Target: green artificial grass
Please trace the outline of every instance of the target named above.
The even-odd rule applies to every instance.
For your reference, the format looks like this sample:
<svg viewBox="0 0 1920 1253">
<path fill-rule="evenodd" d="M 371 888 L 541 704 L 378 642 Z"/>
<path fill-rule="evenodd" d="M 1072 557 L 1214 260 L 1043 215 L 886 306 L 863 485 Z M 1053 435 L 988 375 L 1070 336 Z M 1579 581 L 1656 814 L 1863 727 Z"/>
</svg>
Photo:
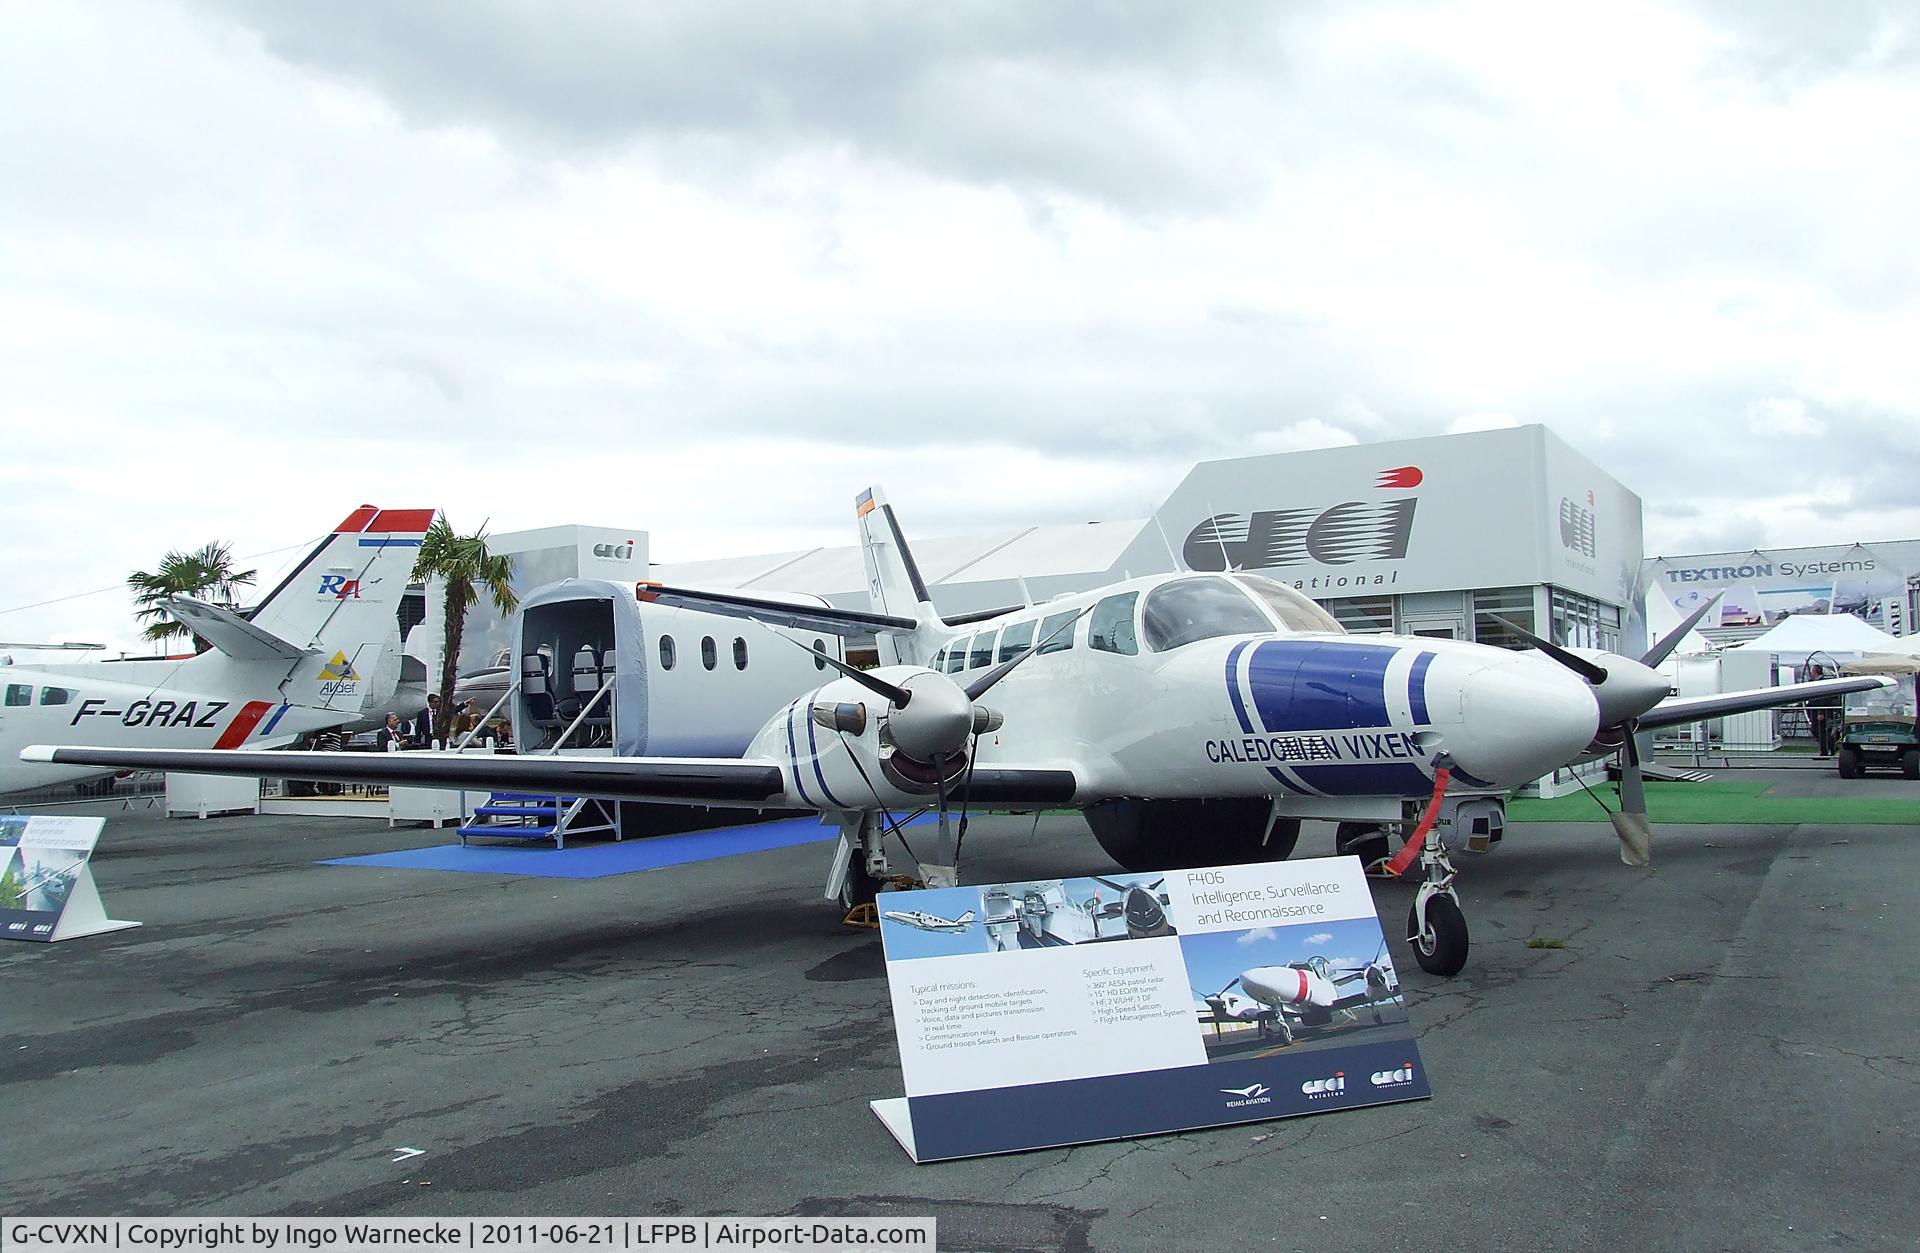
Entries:
<svg viewBox="0 0 1920 1253">
<path fill-rule="evenodd" d="M 1751 824 L 1920 825 L 1920 799 L 1777 796 L 1769 786 L 1756 782 L 1671 783 L 1649 781 L 1645 786 L 1651 823 L 1726 825 Z M 1585 792 L 1550 799 L 1514 798 L 1506 808 L 1510 822 L 1605 822 L 1608 818 Z M 1617 788 L 1611 782 L 1592 789 L 1612 809 L 1618 806 Z"/>
</svg>

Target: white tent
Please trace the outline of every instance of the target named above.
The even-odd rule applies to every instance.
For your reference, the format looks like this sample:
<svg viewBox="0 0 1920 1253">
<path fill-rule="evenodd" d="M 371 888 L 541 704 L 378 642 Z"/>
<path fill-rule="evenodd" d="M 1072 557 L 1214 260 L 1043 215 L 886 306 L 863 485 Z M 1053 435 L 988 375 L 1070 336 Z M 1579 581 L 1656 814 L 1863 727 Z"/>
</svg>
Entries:
<svg viewBox="0 0 1920 1253">
<path fill-rule="evenodd" d="M 1849 614 L 1798 614 L 1787 617 L 1769 631 L 1728 651 L 1773 654 L 1785 661 L 1801 662 L 1814 653 L 1824 653 L 1839 661 L 1850 660 L 1864 654 L 1909 653 L 1917 642 L 1900 640 Z"/>
</svg>

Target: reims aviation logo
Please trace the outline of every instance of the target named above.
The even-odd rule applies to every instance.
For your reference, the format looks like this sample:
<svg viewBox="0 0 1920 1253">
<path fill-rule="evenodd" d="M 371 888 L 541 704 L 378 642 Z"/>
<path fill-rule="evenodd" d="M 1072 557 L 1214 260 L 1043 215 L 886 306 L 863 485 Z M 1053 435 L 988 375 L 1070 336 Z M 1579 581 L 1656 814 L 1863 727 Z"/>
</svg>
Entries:
<svg viewBox="0 0 1920 1253">
<path fill-rule="evenodd" d="M 1319 511 L 1312 507 L 1255 511 L 1247 515 L 1221 513 L 1203 520 L 1186 538 L 1182 556 L 1187 568 L 1198 571 L 1275 568 L 1302 564 L 1347 565 L 1359 561 L 1401 560 L 1407 555 L 1418 496 L 1382 500 L 1347 501 Z M 1374 485 L 1377 490 L 1406 490 L 1425 481 L 1419 467 L 1405 466 L 1379 472 Z"/>
</svg>

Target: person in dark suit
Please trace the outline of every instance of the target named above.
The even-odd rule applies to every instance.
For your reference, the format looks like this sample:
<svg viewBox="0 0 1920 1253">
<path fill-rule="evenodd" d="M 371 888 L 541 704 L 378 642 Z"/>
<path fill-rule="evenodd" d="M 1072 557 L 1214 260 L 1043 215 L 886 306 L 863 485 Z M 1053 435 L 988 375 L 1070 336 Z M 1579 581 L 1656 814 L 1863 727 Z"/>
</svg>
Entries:
<svg viewBox="0 0 1920 1253">
<path fill-rule="evenodd" d="M 435 731 L 441 708 L 441 696 L 437 693 L 430 693 L 427 698 L 427 704 L 415 717 L 412 724 L 411 743 L 415 748 L 428 748 L 436 737 Z"/>
<path fill-rule="evenodd" d="M 385 725 L 376 733 L 376 749 L 381 752 L 393 751 L 395 744 L 405 748 L 408 740 L 397 713 L 389 711 L 386 716 Z"/>
</svg>

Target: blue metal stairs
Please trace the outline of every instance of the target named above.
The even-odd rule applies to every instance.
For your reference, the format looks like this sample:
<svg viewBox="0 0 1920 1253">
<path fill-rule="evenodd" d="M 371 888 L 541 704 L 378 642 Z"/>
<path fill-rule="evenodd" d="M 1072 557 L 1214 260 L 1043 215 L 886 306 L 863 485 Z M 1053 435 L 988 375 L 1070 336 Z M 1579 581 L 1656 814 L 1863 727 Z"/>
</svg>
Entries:
<svg viewBox="0 0 1920 1253">
<path fill-rule="evenodd" d="M 551 840 L 557 849 L 564 849 L 567 835 L 611 831 L 616 841 L 621 838 L 616 804 L 595 799 L 531 793 L 493 792 L 486 803 L 476 807 L 473 818 L 458 829 L 462 846 L 472 838 L 492 838 L 525 841 Z"/>
</svg>

